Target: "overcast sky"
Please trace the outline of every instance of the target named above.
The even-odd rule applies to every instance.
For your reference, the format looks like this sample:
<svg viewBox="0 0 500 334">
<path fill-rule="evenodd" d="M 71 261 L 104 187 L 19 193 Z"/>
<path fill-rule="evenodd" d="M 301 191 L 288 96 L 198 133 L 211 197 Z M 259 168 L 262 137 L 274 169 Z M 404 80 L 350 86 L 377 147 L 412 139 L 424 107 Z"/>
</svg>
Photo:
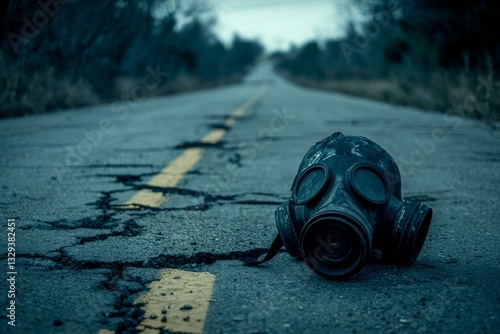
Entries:
<svg viewBox="0 0 500 334">
<path fill-rule="evenodd" d="M 247 38 L 259 38 L 269 52 L 280 49 L 284 50 L 288 49 L 291 43 L 298 45 L 302 44 L 305 40 L 339 37 L 343 34 L 343 28 L 348 16 L 348 0 L 215 0 L 218 18 L 217 33 L 225 42 L 230 41 L 235 33 Z"/>
</svg>

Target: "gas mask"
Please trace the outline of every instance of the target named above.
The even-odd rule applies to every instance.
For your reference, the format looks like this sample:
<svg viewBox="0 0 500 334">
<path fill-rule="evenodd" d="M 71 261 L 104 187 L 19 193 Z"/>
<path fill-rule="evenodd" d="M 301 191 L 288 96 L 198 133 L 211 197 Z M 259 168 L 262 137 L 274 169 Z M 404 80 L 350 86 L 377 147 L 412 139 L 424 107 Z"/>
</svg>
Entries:
<svg viewBox="0 0 500 334">
<path fill-rule="evenodd" d="M 260 261 L 249 258 L 245 259 L 245 265 L 254 266 L 267 261 L 277 254 L 283 245 L 291 256 L 301 258 L 316 273 L 330 279 L 342 279 L 353 275 L 360 271 L 371 256 L 394 263 L 411 264 L 416 260 L 423 246 L 432 218 L 432 209 L 417 200 L 402 200 L 401 191 L 400 172 L 393 158 L 381 147 L 369 139 L 358 136 L 345 136 L 338 132 L 315 144 L 306 154 L 301 163 L 291 189 L 292 194 L 289 200 L 279 206 L 275 212 L 276 225 L 279 233 L 264 259 Z"/>
</svg>

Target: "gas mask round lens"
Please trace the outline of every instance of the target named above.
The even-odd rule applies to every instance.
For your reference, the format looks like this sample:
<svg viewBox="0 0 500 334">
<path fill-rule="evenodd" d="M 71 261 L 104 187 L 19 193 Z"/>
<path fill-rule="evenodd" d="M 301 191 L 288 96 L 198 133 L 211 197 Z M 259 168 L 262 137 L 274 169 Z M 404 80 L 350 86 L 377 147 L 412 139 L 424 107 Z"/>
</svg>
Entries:
<svg viewBox="0 0 500 334">
<path fill-rule="evenodd" d="M 325 189 L 328 185 L 331 175 L 330 169 L 326 166 L 322 164 L 318 164 L 308 167 L 304 172 L 299 175 L 295 183 L 292 187 L 293 191 L 293 200 L 296 205 L 306 205 L 313 202 L 323 194 Z"/>
<path fill-rule="evenodd" d="M 388 186 L 384 176 L 377 169 L 370 165 L 366 164 L 357 164 L 352 167 L 349 172 L 349 177 L 351 186 L 354 190 L 354 192 L 367 201 L 374 204 L 383 204 L 389 199 L 390 195 Z"/>
</svg>

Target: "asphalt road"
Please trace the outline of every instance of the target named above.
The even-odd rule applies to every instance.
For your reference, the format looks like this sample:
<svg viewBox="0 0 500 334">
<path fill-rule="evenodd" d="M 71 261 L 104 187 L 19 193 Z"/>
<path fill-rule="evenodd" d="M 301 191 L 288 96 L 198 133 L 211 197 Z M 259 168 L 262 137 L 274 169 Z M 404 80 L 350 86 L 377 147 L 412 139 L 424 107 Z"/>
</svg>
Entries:
<svg viewBox="0 0 500 334">
<path fill-rule="evenodd" d="M 276 76 L 268 63 L 262 63 L 240 84 L 210 90 L 152 99 L 0 121 L 1 191 L 0 269 L 2 276 L 0 287 L 1 333 L 91 333 L 130 332 L 157 333 L 146 320 L 155 320 L 169 330 L 219 333 L 500 333 L 500 214 L 500 138 L 498 125 L 297 87 Z M 434 218 L 421 255 L 412 267 L 371 263 L 349 281 L 328 281 L 318 276 L 283 251 L 265 266 L 254 268 L 241 266 L 240 257 L 260 254 L 275 237 L 274 209 L 287 197 L 300 160 L 311 145 L 336 131 L 369 137 L 387 150 L 398 161 L 403 177 L 403 197 L 419 198 L 434 209 Z M 8 219 L 15 219 L 15 264 L 7 261 Z M 161 198 L 155 205 L 129 205 L 139 191 Z M 145 309 L 163 303 L 173 306 L 157 315 Z M 167 165 L 174 170 L 170 179 L 155 179 Z M 9 305 L 15 300 L 15 327 L 9 324 Z M 8 264 L 14 264 L 15 284 L 11 286 Z M 184 317 L 175 324 L 179 311 Z M 166 302 L 163 298 L 183 296 Z M 15 297 L 7 296 L 14 287 Z"/>
</svg>

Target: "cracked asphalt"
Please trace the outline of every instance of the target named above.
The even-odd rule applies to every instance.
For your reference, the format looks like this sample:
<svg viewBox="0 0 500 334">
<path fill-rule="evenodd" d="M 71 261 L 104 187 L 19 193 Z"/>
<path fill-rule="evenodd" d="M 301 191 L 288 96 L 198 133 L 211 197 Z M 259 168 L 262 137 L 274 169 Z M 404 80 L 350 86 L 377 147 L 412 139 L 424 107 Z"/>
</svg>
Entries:
<svg viewBox="0 0 500 334">
<path fill-rule="evenodd" d="M 260 63 L 241 84 L 174 96 L 11 119 L 0 120 L 2 230 L 0 234 L 0 265 L 2 276 L 0 287 L 1 333 L 97 333 L 105 329 L 119 333 L 134 333 L 144 317 L 143 305 L 134 303 L 161 271 L 170 268 L 214 274 L 216 278 L 204 328 L 205 333 L 500 333 L 500 252 L 499 248 L 500 150 L 499 125 L 293 86 L 274 74 L 269 63 Z M 415 265 L 407 267 L 372 262 L 349 281 L 328 281 L 314 274 L 304 264 L 291 258 L 284 250 L 273 260 L 258 268 L 241 266 L 241 258 L 263 254 L 275 236 L 274 209 L 286 199 L 301 158 L 312 144 L 336 131 L 369 137 L 387 150 L 401 167 L 404 197 L 418 198 L 433 208 L 434 216 L 424 248 Z M 187 148 L 203 148 L 203 158 L 187 172 L 176 187 L 154 187 L 147 182 Z M 7 324 L 7 219 L 16 219 L 16 327 Z M 142 188 L 161 193 L 168 199 L 159 207 L 128 208 L 123 204 Z M 230 127 L 223 120 L 264 86 L 268 91 Z M 227 132 L 219 143 L 207 144 L 199 139 L 216 128 Z M 102 135 L 87 141 L 98 128 Z"/>
</svg>

